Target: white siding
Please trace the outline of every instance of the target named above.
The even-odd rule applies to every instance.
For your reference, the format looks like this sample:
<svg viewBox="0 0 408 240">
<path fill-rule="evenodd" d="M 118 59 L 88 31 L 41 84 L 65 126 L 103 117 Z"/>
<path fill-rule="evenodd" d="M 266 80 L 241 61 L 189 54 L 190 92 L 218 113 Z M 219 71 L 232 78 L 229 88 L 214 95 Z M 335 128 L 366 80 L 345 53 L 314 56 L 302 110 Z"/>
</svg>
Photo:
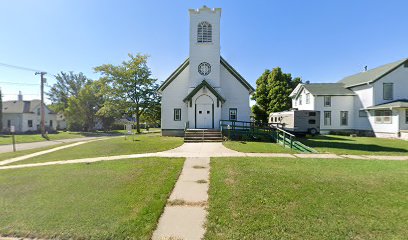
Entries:
<svg viewBox="0 0 408 240">
<path fill-rule="evenodd" d="M 321 130 L 337 130 L 354 129 L 354 117 L 355 116 L 354 109 L 354 96 L 331 96 L 331 107 L 324 107 L 324 96 L 315 96 L 315 106 L 314 110 L 320 111 L 321 123 Z M 340 111 L 348 111 L 348 125 L 344 126 L 340 124 Z M 331 111 L 331 126 L 325 126 L 324 124 L 324 111 Z"/>
<path fill-rule="evenodd" d="M 184 97 L 186 97 L 188 93 L 189 65 L 162 91 L 161 121 L 161 125 L 162 129 L 184 129 L 185 123 L 188 119 L 187 110 L 187 104 L 183 102 Z M 174 108 L 181 108 L 181 121 L 174 121 Z"/>
<path fill-rule="evenodd" d="M 217 8 L 215 12 L 208 8 L 201 8 L 199 12 L 194 10 L 190 10 L 190 52 L 189 56 L 190 60 L 190 87 L 195 87 L 200 84 L 203 78 L 198 72 L 198 65 L 203 62 L 208 62 L 211 66 L 211 73 L 204 78 L 214 87 L 220 87 L 220 24 L 221 10 Z M 209 22 L 212 26 L 212 43 L 197 43 L 197 30 L 198 24 L 203 21 Z"/>
<path fill-rule="evenodd" d="M 394 100 L 401 99 L 408 99 L 408 68 L 404 67 L 404 65 L 402 65 L 395 70 L 374 83 L 373 82 L 374 105 L 376 105 L 387 102 L 392 101 L 390 100 L 384 100 L 383 97 L 383 83 L 393 83 L 393 98 Z"/>
<path fill-rule="evenodd" d="M 226 100 L 222 107 L 222 112 L 221 117 L 224 121 L 229 119 L 229 108 L 237 108 L 237 121 L 250 121 L 250 117 L 251 111 L 249 104 L 249 93 L 247 89 L 226 69 L 221 65 L 221 88 L 219 91 Z"/>
<path fill-rule="evenodd" d="M 315 102 L 315 96 L 312 95 L 308 90 L 303 88 L 302 92 L 297 99 L 292 99 L 292 106 L 293 108 L 297 108 L 299 110 L 314 110 Z M 306 103 L 307 94 L 310 94 L 310 102 L 308 103 Z M 300 102 L 300 98 L 301 98 L 302 105 L 299 104 Z"/>
</svg>

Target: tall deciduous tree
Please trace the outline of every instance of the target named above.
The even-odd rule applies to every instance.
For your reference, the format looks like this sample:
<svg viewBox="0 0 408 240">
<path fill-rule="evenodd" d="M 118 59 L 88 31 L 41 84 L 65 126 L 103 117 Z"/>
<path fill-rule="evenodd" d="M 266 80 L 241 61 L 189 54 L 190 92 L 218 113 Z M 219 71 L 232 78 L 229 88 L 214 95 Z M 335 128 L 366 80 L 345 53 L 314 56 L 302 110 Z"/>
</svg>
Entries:
<svg viewBox="0 0 408 240">
<path fill-rule="evenodd" d="M 292 107 L 291 102 L 290 94 L 297 85 L 302 82 L 300 78 L 292 78 L 291 74 L 282 72 L 281 68 L 277 67 L 272 70 L 273 71 L 266 70 L 256 82 L 257 86 L 256 91 L 253 96 L 253 100 L 255 100 L 257 104 L 251 107 L 257 121 L 267 122 L 268 117 L 269 113 L 283 111 L 288 110 Z"/>
<path fill-rule="evenodd" d="M 106 81 L 111 87 L 111 101 L 120 102 L 119 106 L 130 116 L 134 115 L 136 118 L 136 127 L 138 132 L 140 132 L 140 118 L 145 114 L 148 109 L 153 107 L 160 103 L 160 98 L 157 92 L 159 86 L 156 79 L 151 78 L 151 72 L 147 64 L 148 55 L 139 54 L 135 55 L 129 54 L 128 55 L 130 59 L 117 66 L 110 64 L 106 64 L 96 67 L 95 71 L 102 74 L 102 80 Z"/>
<path fill-rule="evenodd" d="M 80 130 L 85 131 L 94 130 L 95 124 L 97 119 L 96 115 L 100 108 L 103 103 L 103 98 L 99 95 L 100 90 L 99 85 L 95 82 L 90 82 L 81 89 L 78 93 L 78 97 L 71 96 L 68 100 L 68 107 L 64 110 L 67 118 L 68 129 L 73 130 Z"/>
<path fill-rule="evenodd" d="M 252 112 L 254 113 L 255 119 L 255 120 L 263 122 L 267 121 L 268 116 L 267 111 L 268 113 L 269 103 L 270 101 L 268 97 L 269 92 L 268 77 L 270 73 L 270 70 L 266 69 L 264 72 L 257 80 L 256 83 L 256 90 L 254 94 L 252 96 L 252 100 L 256 100 L 256 104 L 252 107 Z"/>
<path fill-rule="evenodd" d="M 52 107 L 54 111 L 59 112 L 64 111 L 68 106 L 68 100 L 71 96 L 77 98 L 80 92 L 90 81 L 84 74 L 80 72 L 81 73 L 76 74 L 72 72 L 67 73 L 62 71 L 55 76 L 57 83 L 55 83 L 47 94 L 52 103 Z"/>
</svg>

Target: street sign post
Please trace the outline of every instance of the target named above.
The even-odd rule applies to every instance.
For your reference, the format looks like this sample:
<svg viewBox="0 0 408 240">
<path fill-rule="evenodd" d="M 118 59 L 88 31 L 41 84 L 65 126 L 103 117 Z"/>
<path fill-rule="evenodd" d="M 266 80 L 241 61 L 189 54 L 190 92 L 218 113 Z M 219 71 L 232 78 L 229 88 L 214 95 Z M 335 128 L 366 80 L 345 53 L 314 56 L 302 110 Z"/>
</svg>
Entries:
<svg viewBox="0 0 408 240">
<path fill-rule="evenodd" d="M 13 150 L 13 152 L 16 152 L 15 139 L 15 133 L 14 135 L 15 131 L 15 126 L 10 126 L 10 131 L 12 135 Z"/>
</svg>

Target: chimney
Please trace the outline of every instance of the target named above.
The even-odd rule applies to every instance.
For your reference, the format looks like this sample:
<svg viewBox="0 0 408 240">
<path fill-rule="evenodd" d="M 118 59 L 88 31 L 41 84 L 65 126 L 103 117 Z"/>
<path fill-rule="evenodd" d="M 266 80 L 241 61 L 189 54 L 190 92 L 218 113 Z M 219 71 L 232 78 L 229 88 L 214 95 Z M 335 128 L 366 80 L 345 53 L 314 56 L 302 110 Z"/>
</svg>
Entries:
<svg viewBox="0 0 408 240">
<path fill-rule="evenodd" d="M 23 96 L 21 91 L 19 91 L 18 100 L 19 101 L 23 101 Z"/>
</svg>

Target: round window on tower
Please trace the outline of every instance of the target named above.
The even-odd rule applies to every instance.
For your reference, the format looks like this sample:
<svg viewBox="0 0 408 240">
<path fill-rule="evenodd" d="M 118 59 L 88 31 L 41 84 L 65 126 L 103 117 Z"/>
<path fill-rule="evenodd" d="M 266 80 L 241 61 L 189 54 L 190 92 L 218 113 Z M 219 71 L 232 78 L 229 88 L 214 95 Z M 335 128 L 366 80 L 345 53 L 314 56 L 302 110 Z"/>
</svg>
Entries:
<svg viewBox="0 0 408 240">
<path fill-rule="evenodd" d="M 211 70 L 211 66 L 210 64 L 206 62 L 201 62 L 203 63 L 200 63 L 198 67 L 198 71 L 201 75 L 206 76 L 210 74 Z"/>
</svg>

